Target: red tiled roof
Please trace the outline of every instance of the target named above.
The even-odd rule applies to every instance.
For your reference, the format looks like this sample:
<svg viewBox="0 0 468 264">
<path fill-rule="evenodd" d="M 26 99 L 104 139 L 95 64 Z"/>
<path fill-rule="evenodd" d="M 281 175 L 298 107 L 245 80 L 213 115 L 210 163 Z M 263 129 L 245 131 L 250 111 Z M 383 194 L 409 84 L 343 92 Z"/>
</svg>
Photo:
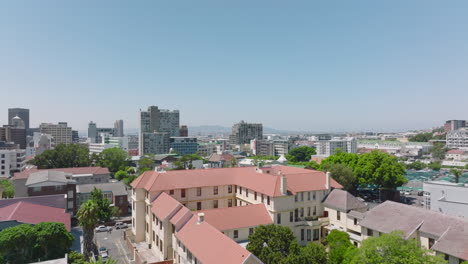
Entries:
<svg viewBox="0 0 468 264">
<path fill-rule="evenodd" d="M 29 203 L 22 201 L 0 208 L 0 222 L 3 221 L 15 220 L 19 222 L 31 224 L 35 224 L 43 222 L 56 222 L 63 223 L 69 232 L 71 229 L 71 218 L 70 214 L 66 213 L 64 209 Z"/>
<path fill-rule="evenodd" d="M 324 172 L 279 165 L 261 169 L 266 170 L 270 170 L 270 174 L 257 172 L 255 167 L 221 168 L 206 169 L 184 170 L 170 171 L 162 173 L 154 171 L 145 172 L 132 183 L 132 188 L 142 188 L 152 192 L 176 189 L 191 188 L 207 186 L 238 185 L 273 197 L 282 196 L 280 189 L 280 177 L 277 172 L 281 171 L 282 175 L 286 176 L 288 183 L 288 191 L 294 193 L 304 191 L 321 190 L 325 190 L 325 180 L 326 176 Z M 342 188 L 342 186 L 332 179 L 330 179 L 331 186 L 335 188 Z"/>
<path fill-rule="evenodd" d="M 210 224 L 216 228 L 221 231 L 239 228 L 250 227 L 254 227 L 260 225 L 267 225 L 273 223 L 272 219 L 266 208 L 264 204 L 256 204 L 252 205 L 243 206 L 235 207 L 230 207 L 198 211 L 194 212 L 195 216 L 199 213 L 204 213 L 204 219 Z"/>
<path fill-rule="evenodd" d="M 459 155 L 465 154 L 465 151 L 456 149 L 454 149 L 447 151 L 446 154 L 461 154 Z"/>
<path fill-rule="evenodd" d="M 161 220 L 165 220 L 170 214 L 176 210 L 181 209 L 179 208 L 183 206 L 180 203 L 169 195 L 163 192 L 152 202 L 152 206 L 151 211 Z"/>
<path fill-rule="evenodd" d="M 110 173 L 108 169 L 107 168 L 99 167 L 83 167 L 67 168 L 45 169 L 37 169 L 37 167 L 34 167 L 34 168 L 27 170 L 21 172 L 15 173 L 12 179 L 14 180 L 17 179 L 27 179 L 31 173 L 34 173 L 40 171 L 61 171 L 66 173 L 77 174 L 108 174 Z"/>
<path fill-rule="evenodd" d="M 243 263 L 251 254 L 251 253 L 223 234 L 207 222 L 197 223 L 197 217 L 193 216 L 175 235 L 196 258 L 203 264 L 219 264 L 220 260 L 224 264 L 238 264 Z"/>
</svg>

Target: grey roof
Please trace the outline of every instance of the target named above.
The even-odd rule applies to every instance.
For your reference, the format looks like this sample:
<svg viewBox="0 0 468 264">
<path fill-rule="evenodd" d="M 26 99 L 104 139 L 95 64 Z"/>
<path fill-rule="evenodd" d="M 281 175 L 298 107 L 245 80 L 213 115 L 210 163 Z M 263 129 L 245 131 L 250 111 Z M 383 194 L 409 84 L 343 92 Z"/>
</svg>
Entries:
<svg viewBox="0 0 468 264">
<path fill-rule="evenodd" d="M 326 198 L 323 203 L 325 207 L 327 207 L 339 210 L 345 212 L 347 212 L 351 210 L 358 209 L 367 208 L 367 205 L 363 202 L 359 200 L 355 197 L 346 191 L 338 189 L 334 189 Z"/>
<path fill-rule="evenodd" d="M 437 239 L 443 235 L 449 227 L 457 229 L 461 229 L 465 226 L 468 227 L 468 221 L 462 218 L 445 215 L 444 214 L 420 208 L 390 201 L 386 201 L 367 212 L 364 219 L 360 223 L 361 226 L 381 232 L 386 233 L 399 230 L 404 232 L 405 237 L 408 237 L 417 230 Z M 466 237 L 465 245 L 468 245 L 468 237 Z"/>
<path fill-rule="evenodd" d="M 0 208 L 22 201 L 30 203 L 35 204 L 53 207 L 67 209 L 67 202 L 64 194 L 59 194 L 55 195 L 36 196 L 32 197 L 26 197 L 7 199 L 0 199 Z"/>
<path fill-rule="evenodd" d="M 77 185 L 77 192 L 80 193 L 90 193 L 93 191 L 94 187 L 103 191 L 110 191 L 115 195 L 128 195 L 125 185 L 121 182 L 113 182 L 109 183 L 93 184 Z"/>
<path fill-rule="evenodd" d="M 63 172 L 61 171 L 56 171 L 46 170 L 44 171 L 40 171 L 33 173 L 30 174 L 26 182 L 26 186 L 43 182 L 47 182 L 48 181 L 66 183 L 71 182 L 75 182 L 74 180 L 68 179 L 67 180 L 67 176 L 71 178 L 72 174 Z"/>
<path fill-rule="evenodd" d="M 348 216 L 351 216 L 360 220 L 361 220 L 365 217 L 365 213 L 359 212 L 360 211 L 351 210 L 348 214 Z"/>
<path fill-rule="evenodd" d="M 436 242 L 432 248 L 433 250 L 441 252 L 450 255 L 454 256 L 463 260 L 468 260 L 468 225 L 463 228 L 459 229 L 455 228 L 451 228 Z"/>
</svg>

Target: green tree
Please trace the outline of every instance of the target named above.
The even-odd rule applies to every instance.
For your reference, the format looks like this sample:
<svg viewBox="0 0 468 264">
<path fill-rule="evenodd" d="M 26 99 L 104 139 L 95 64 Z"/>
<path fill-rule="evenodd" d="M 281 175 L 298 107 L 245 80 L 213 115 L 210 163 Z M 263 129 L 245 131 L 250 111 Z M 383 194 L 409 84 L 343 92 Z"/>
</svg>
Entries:
<svg viewBox="0 0 468 264">
<path fill-rule="evenodd" d="M 285 263 L 290 264 L 327 264 L 328 262 L 327 253 L 325 247 L 322 245 L 311 242 L 304 247 L 301 247 L 298 254 L 289 254 L 285 262 Z"/>
<path fill-rule="evenodd" d="M 108 168 L 111 173 L 113 174 L 120 170 L 125 170 L 126 167 L 128 163 L 128 153 L 123 150 L 119 148 L 116 147 L 114 148 L 105 149 L 105 150 L 99 154 L 99 159 L 96 165 L 99 166 Z"/>
<path fill-rule="evenodd" d="M 85 259 L 84 255 L 75 251 L 71 251 L 68 255 L 68 264 L 87 264 L 86 257 Z"/>
<path fill-rule="evenodd" d="M 414 136 L 408 138 L 410 139 L 407 139 L 411 142 L 427 142 L 432 139 L 433 139 L 433 133 L 431 132 L 427 132 L 429 133 L 420 133 Z"/>
<path fill-rule="evenodd" d="M 324 241 L 324 243 L 329 250 L 329 264 L 338 264 L 342 263 L 345 258 L 349 255 L 349 252 L 355 248 L 351 243 L 349 239 L 349 234 L 345 232 L 337 230 L 332 230 L 327 236 Z"/>
<path fill-rule="evenodd" d="M 31 163 L 35 165 L 40 169 L 62 168 L 77 167 L 86 167 L 91 165 L 91 161 L 88 148 L 85 146 L 77 144 L 59 144 L 53 149 L 44 151 L 42 154 L 35 156 Z"/>
<path fill-rule="evenodd" d="M 436 161 L 440 161 L 444 159 L 445 159 L 445 155 L 447 151 L 445 144 L 441 143 L 435 143 L 431 149 L 430 151 L 432 155 L 432 156 Z"/>
<path fill-rule="evenodd" d="M 15 189 L 13 184 L 10 180 L 6 179 L 2 180 L 0 180 L 0 188 L 2 188 L 3 189 L 2 198 L 12 198 L 14 197 Z"/>
<path fill-rule="evenodd" d="M 359 160 L 359 156 L 357 154 L 344 152 L 343 151 L 339 151 L 335 153 L 336 154 L 330 156 L 323 160 L 320 164 L 320 170 L 321 168 L 322 172 L 327 164 L 343 164 L 350 168 L 354 171 L 357 165 Z"/>
<path fill-rule="evenodd" d="M 110 257 L 105 261 L 104 261 L 100 256 L 98 260 L 92 260 L 86 264 L 117 264 L 117 260 L 115 260 Z"/>
<path fill-rule="evenodd" d="M 139 159 L 138 166 L 139 172 L 146 169 L 149 170 L 153 170 L 154 168 L 155 162 L 153 158 L 147 155 L 146 155 Z"/>
<path fill-rule="evenodd" d="M 450 172 L 454 175 L 455 179 L 455 183 L 459 183 L 459 179 L 461 175 L 462 177 L 463 173 L 463 170 L 457 169 L 453 168 L 455 169 L 451 169 Z"/>
<path fill-rule="evenodd" d="M 310 147 L 306 146 L 302 146 L 293 149 L 289 151 L 289 152 L 286 156 L 287 160 L 291 162 L 305 162 L 310 161 L 311 157 L 311 156 L 316 154 L 316 152 L 315 148 Z"/>
<path fill-rule="evenodd" d="M 128 177 L 129 176 L 127 172 L 124 170 L 120 170 L 118 171 L 114 174 L 114 178 L 120 181 L 121 180 L 122 180 Z"/>
<path fill-rule="evenodd" d="M 421 170 L 425 168 L 426 168 L 427 165 L 426 164 L 419 161 L 416 161 L 414 162 L 406 165 L 407 170 L 408 169 Z"/>
<path fill-rule="evenodd" d="M 74 239 L 72 235 L 68 231 L 63 223 L 51 222 L 42 222 L 35 225 L 34 230 L 36 233 L 36 246 L 39 248 L 41 252 L 37 258 L 39 258 L 42 260 L 47 260 L 56 259 L 62 257 L 69 251 Z"/>
<path fill-rule="evenodd" d="M 230 163 L 230 167 L 237 167 L 237 159 L 233 157 L 232 159 L 231 157 Z"/>
<path fill-rule="evenodd" d="M 442 167 L 441 163 L 439 162 L 431 162 L 428 164 L 428 168 L 430 168 L 432 170 L 439 171 Z"/>
<path fill-rule="evenodd" d="M 89 259 L 96 246 L 93 241 L 94 235 L 94 229 L 98 222 L 99 218 L 99 207 L 94 200 L 88 200 L 82 204 L 80 208 L 77 213 L 77 217 L 79 224 L 83 230 L 83 248 L 85 259 Z"/>
<path fill-rule="evenodd" d="M 384 234 L 379 237 L 372 237 L 363 241 L 361 247 L 356 250 L 353 255 L 348 255 L 346 263 L 355 264 L 371 264 L 390 263 L 429 264 L 442 264 L 447 262 L 440 257 L 431 255 L 428 250 L 422 248 L 415 239 L 404 240 L 401 232 L 393 232 L 389 234 Z"/>
<path fill-rule="evenodd" d="M 254 233 L 249 236 L 249 242 L 245 248 L 259 258 L 264 264 L 273 264 L 286 263 L 288 256 L 291 252 L 297 254 L 300 248 L 292 231 L 287 227 L 272 224 L 270 225 L 263 225 L 256 228 Z"/>
<path fill-rule="evenodd" d="M 344 164 L 325 164 L 324 167 L 324 171 L 329 172 L 330 172 L 332 178 L 336 181 L 342 185 L 345 190 L 351 193 L 355 193 L 357 188 L 358 182 L 357 178 L 354 174 L 351 168 Z"/>
<path fill-rule="evenodd" d="M 129 176 L 122 181 L 127 185 L 130 185 L 137 177 L 136 175 L 131 175 Z"/>
<path fill-rule="evenodd" d="M 17 226 L 4 229 L 0 233 L 0 255 L 3 256 L 3 260 L 7 263 L 13 264 L 17 264 L 28 263 L 33 262 L 33 256 L 35 245 L 36 237 L 36 233 L 31 225 L 27 224 L 23 224 Z"/>
<path fill-rule="evenodd" d="M 111 207 L 110 205 L 110 201 L 106 198 L 104 196 L 101 190 L 94 187 L 93 191 L 91 193 L 91 199 L 98 207 L 99 214 L 98 215 L 98 220 L 102 222 L 106 222 L 110 220 L 112 216 L 116 215 L 116 207 Z"/>
</svg>

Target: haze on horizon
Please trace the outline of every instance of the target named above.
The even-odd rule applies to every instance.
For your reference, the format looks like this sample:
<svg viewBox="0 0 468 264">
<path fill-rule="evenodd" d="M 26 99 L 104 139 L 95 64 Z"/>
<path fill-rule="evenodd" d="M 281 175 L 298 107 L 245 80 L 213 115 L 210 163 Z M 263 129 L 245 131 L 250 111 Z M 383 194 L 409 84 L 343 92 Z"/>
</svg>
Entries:
<svg viewBox="0 0 468 264">
<path fill-rule="evenodd" d="M 7 124 L 7 108 L 22 107 L 31 109 L 31 126 L 37 126 L 41 122 L 67 121 L 74 129 L 85 130 L 90 120 L 96 121 L 99 127 L 110 127 L 116 119 L 123 119 L 127 128 L 137 128 L 138 111 L 152 105 L 181 111 L 181 124 L 230 126 L 237 121 L 262 122 L 265 126 L 283 130 L 326 131 L 403 130 L 440 126 L 447 119 L 468 119 L 468 109 L 464 102 L 468 95 L 468 33 L 468 1 L 380 1 L 362 0 L 345 2 L 331 1 L 232 1 L 203 0 L 194 2 L 158 1 L 31 1 L 5 1 L 0 7 L 0 92 L 3 96 L 0 111 L 0 124 Z"/>
</svg>

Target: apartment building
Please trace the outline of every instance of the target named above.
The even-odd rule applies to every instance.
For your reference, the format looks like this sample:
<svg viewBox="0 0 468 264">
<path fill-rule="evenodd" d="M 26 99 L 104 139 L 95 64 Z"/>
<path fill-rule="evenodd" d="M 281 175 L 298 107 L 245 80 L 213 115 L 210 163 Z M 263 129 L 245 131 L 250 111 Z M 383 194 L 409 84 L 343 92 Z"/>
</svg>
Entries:
<svg viewBox="0 0 468 264">
<path fill-rule="evenodd" d="M 334 155 L 338 149 L 345 152 L 352 153 L 356 153 L 357 151 L 357 141 L 356 139 L 351 137 L 343 138 L 338 138 L 336 137 L 329 140 L 320 140 L 316 142 L 316 145 L 317 155 L 321 156 L 325 156 L 327 157 L 331 155 Z"/>
<path fill-rule="evenodd" d="M 129 148 L 129 141 L 128 137 L 115 137 L 109 134 L 105 133 L 101 133 L 99 137 L 98 138 L 102 141 L 95 143 L 90 143 L 88 144 L 88 148 L 91 154 L 94 153 L 100 153 L 106 149 L 113 148 L 118 148 L 125 151 L 126 152 L 128 152 Z"/>
<path fill-rule="evenodd" d="M 465 260 L 468 260 L 468 252 L 466 246 L 468 243 L 468 222 L 465 218 L 450 216 L 442 213 L 390 201 L 387 201 L 375 207 L 368 211 L 365 205 L 347 192 L 334 189 L 324 202 L 325 209 L 327 213 L 329 221 L 328 230 L 335 229 L 346 232 L 350 235 L 350 239 L 357 247 L 364 240 L 370 237 L 377 237 L 382 234 L 386 234 L 395 231 L 402 231 L 404 239 L 416 239 L 422 247 L 433 250 L 435 254 L 442 255 L 451 264 L 458 264 Z"/>
<path fill-rule="evenodd" d="M 171 137 L 170 140 L 170 148 L 180 155 L 196 154 L 198 150 L 198 146 L 197 139 L 196 137 Z"/>
<path fill-rule="evenodd" d="M 463 217 L 468 219 L 468 184 L 458 183 L 453 183 L 442 181 L 430 181 L 423 183 L 424 197 L 425 198 L 424 203 L 426 209 L 438 212 L 449 215 Z"/>
<path fill-rule="evenodd" d="M 243 121 L 237 123 L 232 126 L 232 132 L 230 136 L 229 137 L 229 143 L 232 144 L 236 145 L 243 144 L 250 144 L 250 141 L 254 139 L 258 139 L 259 140 L 263 139 L 263 125 L 260 123 L 247 123 Z"/>
<path fill-rule="evenodd" d="M 319 242 L 325 235 L 328 221 L 324 214 L 323 200 L 333 188 L 342 188 L 329 175 L 322 172 L 278 165 L 268 167 L 249 167 L 159 172 L 153 171 L 146 172 L 132 183 L 132 238 L 141 256 L 152 256 L 151 261 L 174 260 L 174 263 L 221 263 L 254 263 L 262 263 L 239 245 L 247 242 L 248 235 L 258 225 L 273 223 L 290 227 L 300 244 L 304 245 L 311 241 Z M 211 248 L 216 248 L 225 243 L 225 249 L 218 251 Z M 230 254 L 234 254 L 231 262 L 224 262 Z"/>
<path fill-rule="evenodd" d="M 251 141 L 251 147 L 253 154 L 257 155 L 268 156 L 279 156 L 288 154 L 289 151 L 292 147 L 292 142 L 288 140 L 284 139 L 263 140 L 259 140 L 255 139 Z"/>
<path fill-rule="evenodd" d="M 458 130 L 458 129 L 466 127 L 466 120 L 449 120 L 445 122 L 444 127 L 445 132 L 453 131 L 454 130 Z"/>
<path fill-rule="evenodd" d="M 468 150 L 468 129 L 466 128 L 460 128 L 460 129 L 447 132 L 446 139 L 446 145 L 448 148 L 457 149 Z"/>
<path fill-rule="evenodd" d="M 69 125 L 65 122 L 59 122 L 58 124 L 46 123 L 42 123 L 39 128 L 40 129 L 40 133 L 47 134 L 51 135 L 55 140 L 55 144 L 69 144 L 73 143 L 73 137 L 72 128 L 67 126 Z"/>
<path fill-rule="evenodd" d="M 140 123 L 139 146 L 139 155 L 150 154 L 157 154 L 168 153 L 169 149 L 169 137 L 179 137 L 180 121 L 180 114 L 178 110 L 166 110 L 160 109 L 156 106 L 150 106 L 147 111 L 140 111 Z"/>
<path fill-rule="evenodd" d="M 8 178 L 12 176 L 16 172 L 23 171 L 26 165 L 25 158 L 25 154 L 26 154 L 25 150 L 20 149 L 18 145 L 10 143 L 6 143 L 0 140 L 0 178 Z"/>
</svg>

